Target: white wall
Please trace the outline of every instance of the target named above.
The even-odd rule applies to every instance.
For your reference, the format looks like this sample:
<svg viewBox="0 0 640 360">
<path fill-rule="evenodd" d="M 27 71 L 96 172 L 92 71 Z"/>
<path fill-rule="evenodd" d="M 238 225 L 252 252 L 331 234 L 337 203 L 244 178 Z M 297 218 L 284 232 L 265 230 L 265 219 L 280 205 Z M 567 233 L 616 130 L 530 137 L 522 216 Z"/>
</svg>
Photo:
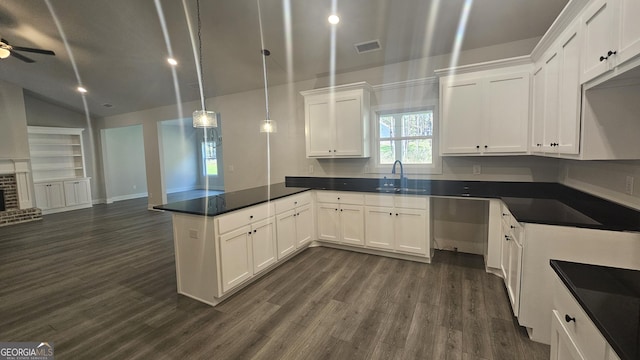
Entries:
<svg viewBox="0 0 640 360">
<path fill-rule="evenodd" d="M 169 193 L 191 190 L 198 188 L 199 182 L 199 175 L 200 170 L 198 164 L 199 158 L 197 133 L 191 124 L 191 119 L 186 119 L 182 120 L 175 120 L 165 121 L 161 123 L 160 129 L 163 159 L 163 172 L 165 180 L 166 192 Z"/>
<path fill-rule="evenodd" d="M 145 168 L 145 157 L 143 139 L 143 128 L 139 125 L 126 127 L 107 129 L 103 130 L 102 137 L 102 147 L 105 155 L 104 159 L 107 202 L 129 199 L 147 196 L 147 182 Z"/>
<path fill-rule="evenodd" d="M 609 199 L 620 204 L 640 210 L 640 160 L 618 161 L 585 161 L 563 160 L 561 163 L 559 182 L 571 187 L 602 197 Z M 626 184 L 627 176 L 634 177 L 634 185 L 632 194 L 626 193 Z"/>
<path fill-rule="evenodd" d="M 27 121 L 23 93 L 22 88 L 7 82 L 0 81 L 0 159 L 28 159 L 30 156 L 28 142 Z"/>
</svg>

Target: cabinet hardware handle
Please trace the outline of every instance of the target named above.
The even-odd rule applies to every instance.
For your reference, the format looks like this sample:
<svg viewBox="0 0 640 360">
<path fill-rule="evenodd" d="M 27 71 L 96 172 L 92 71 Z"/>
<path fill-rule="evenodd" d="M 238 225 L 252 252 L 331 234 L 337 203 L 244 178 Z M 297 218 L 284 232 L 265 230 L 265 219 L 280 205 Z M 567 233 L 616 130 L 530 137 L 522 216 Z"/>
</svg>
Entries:
<svg viewBox="0 0 640 360">
<path fill-rule="evenodd" d="M 488 147 L 488 145 L 484 145 L 484 148 L 487 149 Z"/>
<path fill-rule="evenodd" d="M 515 226 L 511 225 L 510 227 L 511 229 L 515 229 Z"/>
<path fill-rule="evenodd" d="M 389 213 L 389 215 L 392 215 L 392 213 Z"/>
<path fill-rule="evenodd" d="M 479 149 L 481 147 L 478 145 L 477 144 L 476 149 Z"/>
<path fill-rule="evenodd" d="M 334 153 L 337 152 L 335 149 L 333 151 Z"/>
<path fill-rule="evenodd" d="M 294 204 L 295 205 L 299 202 L 295 201 Z"/>
<path fill-rule="evenodd" d="M 565 320 L 567 323 L 572 322 L 570 321 L 576 322 L 576 321 L 575 317 L 570 317 L 567 313 L 565 316 Z"/>
<path fill-rule="evenodd" d="M 601 61 L 599 62 L 601 62 L 608 59 L 608 57 L 601 56 L 599 60 Z"/>
<path fill-rule="evenodd" d="M 258 230 L 253 230 L 253 233 L 256 233 L 257 231 Z"/>
<path fill-rule="evenodd" d="M 297 216 L 301 215 L 299 214 L 301 213 L 297 213 Z"/>
<path fill-rule="evenodd" d="M 327 151 L 331 152 L 333 151 L 329 150 Z"/>
<path fill-rule="evenodd" d="M 609 57 L 613 55 L 617 54 L 617 51 L 613 50 L 613 51 L 611 50 L 607 52 L 608 57 Z"/>
<path fill-rule="evenodd" d="M 253 215 L 250 215 L 250 219 L 253 219 Z"/>
<path fill-rule="evenodd" d="M 249 230 L 248 235 L 251 235 L 253 233 L 250 231 Z"/>
<path fill-rule="evenodd" d="M 344 209 L 340 209 L 341 213 L 343 210 Z"/>
<path fill-rule="evenodd" d="M 503 213 L 502 212 L 502 216 L 506 216 L 509 214 Z"/>
<path fill-rule="evenodd" d="M 336 211 L 338 211 L 337 207 L 335 210 Z"/>
<path fill-rule="evenodd" d="M 505 234 L 505 239 L 506 241 L 510 241 L 511 240 L 510 236 L 506 235 Z"/>
</svg>

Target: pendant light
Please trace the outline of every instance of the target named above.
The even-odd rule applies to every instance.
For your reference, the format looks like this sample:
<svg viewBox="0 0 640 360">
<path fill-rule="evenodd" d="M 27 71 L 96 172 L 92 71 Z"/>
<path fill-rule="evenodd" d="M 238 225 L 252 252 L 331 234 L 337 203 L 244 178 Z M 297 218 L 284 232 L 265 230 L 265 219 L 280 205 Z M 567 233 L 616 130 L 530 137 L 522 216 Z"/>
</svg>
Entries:
<svg viewBox="0 0 640 360">
<path fill-rule="evenodd" d="M 218 126 L 217 121 L 217 112 L 206 110 L 204 94 L 204 78 L 202 66 L 202 45 L 201 26 L 200 5 L 200 1 L 196 0 L 197 16 L 197 25 L 198 47 L 198 58 L 196 62 L 196 69 L 199 81 L 199 86 L 202 110 L 197 110 L 193 112 L 193 127 L 198 128 L 214 128 Z"/>
<path fill-rule="evenodd" d="M 263 48 L 261 51 L 262 56 L 263 72 L 264 83 L 265 99 L 265 105 L 266 115 L 264 120 L 262 120 L 260 127 L 260 133 L 273 133 L 277 132 L 277 125 L 276 121 L 270 119 L 269 107 L 268 86 L 267 76 L 266 59 L 270 54 L 269 50 L 264 48 L 264 43 L 261 14 L 259 0 L 257 0 L 258 5 L 259 19 L 261 42 Z"/>
</svg>

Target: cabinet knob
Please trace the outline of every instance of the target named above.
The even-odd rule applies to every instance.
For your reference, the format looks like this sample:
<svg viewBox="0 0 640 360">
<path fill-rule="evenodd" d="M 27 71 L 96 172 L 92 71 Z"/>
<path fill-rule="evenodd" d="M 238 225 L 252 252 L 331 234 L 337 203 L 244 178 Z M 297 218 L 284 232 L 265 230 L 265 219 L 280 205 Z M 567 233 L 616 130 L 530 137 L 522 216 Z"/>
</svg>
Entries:
<svg viewBox="0 0 640 360">
<path fill-rule="evenodd" d="M 253 219 L 253 215 L 249 215 L 251 216 L 248 218 Z"/>
<path fill-rule="evenodd" d="M 340 209 L 341 213 L 343 210 L 344 209 Z"/>
<path fill-rule="evenodd" d="M 503 213 L 502 212 L 502 216 L 506 216 L 509 214 Z"/>
<path fill-rule="evenodd" d="M 488 147 L 488 145 L 484 145 L 484 148 L 487 149 Z"/>
<path fill-rule="evenodd" d="M 397 213 L 394 215 L 399 216 L 399 214 Z"/>
<path fill-rule="evenodd" d="M 477 144 L 476 149 L 479 149 L 481 147 L 478 145 Z"/>
<path fill-rule="evenodd" d="M 390 217 L 392 214 L 393 213 L 389 213 Z"/>
<path fill-rule="evenodd" d="M 511 225 L 510 227 L 511 229 L 515 229 L 515 226 Z"/>
<path fill-rule="evenodd" d="M 331 152 L 333 151 L 329 150 L 327 151 Z"/>
<path fill-rule="evenodd" d="M 505 240 L 508 241 L 512 239 L 507 235 L 505 235 Z"/>
<path fill-rule="evenodd" d="M 251 235 L 253 233 L 250 231 L 249 230 L 248 235 Z"/>
<path fill-rule="evenodd" d="M 538 147 L 542 146 L 543 145 L 539 143 L 535 145 L 537 146 Z"/>
<path fill-rule="evenodd" d="M 333 151 L 334 153 L 338 151 L 334 149 Z"/>
<path fill-rule="evenodd" d="M 601 56 L 599 59 L 600 61 L 601 62 L 608 59 L 608 57 Z"/>
<path fill-rule="evenodd" d="M 340 200 L 340 197 L 338 197 L 337 200 Z"/>
<path fill-rule="evenodd" d="M 609 57 L 613 55 L 617 54 L 617 51 L 613 50 L 611 50 L 607 52 L 608 57 Z"/>
<path fill-rule="evenodd" d="M 256 233 L 257 231 L 258 230 L 253 230 L 253 233 Z"/>
<path fill-rule="evenodd" d="M 565 320 L 567 323 L 572 322 L 570 321 L 576 322 L 576 321 L 575 317 L 570 317 L 567 313 L 565 316 Z"/>
<path fill-rule="evenodd" d="M 301 215 L 299 214 L 301 213 L 297 213 L 297 216 Z"/>
</svg>

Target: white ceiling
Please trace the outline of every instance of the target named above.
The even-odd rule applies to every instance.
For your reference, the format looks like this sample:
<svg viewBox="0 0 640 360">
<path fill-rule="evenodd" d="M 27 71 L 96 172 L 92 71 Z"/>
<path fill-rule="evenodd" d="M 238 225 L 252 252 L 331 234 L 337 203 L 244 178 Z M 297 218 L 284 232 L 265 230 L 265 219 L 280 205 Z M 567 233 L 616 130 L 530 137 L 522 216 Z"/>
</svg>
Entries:
<svg viewBox="0 0 640 360">
<path fill-rule="evenodd" d="M 341 19 L 335 34 L 335 72 L 343 72 L 451 52 L 464 4 L 471 4 L 462 50 L 542 36 L 569 0 L 334 0 Z M 86 101 L 93 116 L 107 116 L 177 103 L 170 66 L 165 62 L 168 53 L 154 0 L 48 0 L 65 34 L 82 81 L 89 90 Z M 57 57 L 22 52 L 37 62 L 28 64 L 11 57 L 0 61 L 0 79 L 17 84 L 41 96 L 76 109 L 83 109 L 81 96 L 75 91 L 77 84 L 69 54 L 45 1 L 3 0 L 0 4 L 0 36 L 15 45 L 55 50 Z M 257 0 L 201 0 L 205 96 L 210 97 L 263 87 Z M 262 11 L 265 45 L 271 52 L 268 63 L 270 85 L 315 78 L 330 73 L 331 28 L 326 19 L 331 12 L 332 0 L 259 0 Z M 180 63 L 177 69 L 178 87 L 183 101 L 199 100 L 196 73 L 183 2 L 176 0 L 156 0 L 162 7 L 173 52 Z M 283 9 L 285 3 L 291 3 L 291 62 L 288 61 Z M 357 55 L 353 44 L 375 39 L 380 39 L 383 50 Z M 195 0 L 184 0 L 195 28 Z M 104 103 L 114 104 L 112 108 L 103 107 Z"/>
</svg>

